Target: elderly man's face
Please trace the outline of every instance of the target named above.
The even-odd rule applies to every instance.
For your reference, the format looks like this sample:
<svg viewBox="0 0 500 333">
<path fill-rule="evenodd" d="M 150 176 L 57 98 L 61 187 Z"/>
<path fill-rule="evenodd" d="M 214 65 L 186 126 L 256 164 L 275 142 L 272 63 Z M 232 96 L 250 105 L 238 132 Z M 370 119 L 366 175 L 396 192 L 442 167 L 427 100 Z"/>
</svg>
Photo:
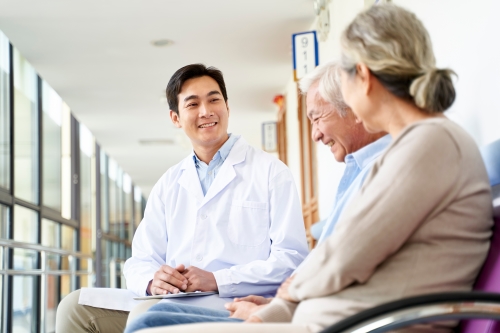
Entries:
<svg viewBox="0 0 500 333">
<path fill-rule="evenodd" d="M 306 100 L 307 114 L 312 124 L 312 139 L 317 142 L 321 141 L 324 144 L 328 146 L 338 162 L 344 162 L 345 156 L 350 153 L 354 152 L 360 148 L 360 130 L 362 126 L 356 122 L 354 115 L 350 112 L 343 118 L 332 105 L 322 99 L 318 91 L 319 83 L 314 83 L 307 92 Z"/>
</svg>

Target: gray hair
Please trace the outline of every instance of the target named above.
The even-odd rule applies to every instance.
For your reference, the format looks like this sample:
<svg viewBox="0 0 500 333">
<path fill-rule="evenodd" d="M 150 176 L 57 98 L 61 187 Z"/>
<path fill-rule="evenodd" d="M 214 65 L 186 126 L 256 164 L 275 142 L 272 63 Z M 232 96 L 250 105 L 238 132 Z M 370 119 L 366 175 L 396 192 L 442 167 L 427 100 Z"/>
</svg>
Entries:
<svg viewBox="0 0 500 333">
<path fill-rule="evenodd" d="M 448 69 L 437 69 L 429 34 L 419 19 L 412 13 L 400 7 L 389 4 L 373 6 L 368 10 L 357 15 L 351 24 L 346 29 L 341 36 L 342 52 L 342 68 L 351 73 L 355 73 L 357 63 L 364 63 L 385 88 L 398 97 L 411 101 L 419 108 L 430 114 L 443 112 L 452 105 L 455 99 L 455 91 L 451 77 L 454 72 Z"/>
<path fill-rule="evenodd" d="M 350 109 L 344 101 L 342 95 L 341 91 L 340 68 L 337 62 L 332 61 L 319 66 L 309 73 L 299 81 L 299 88 L 302 94 L 306 94 L 313 84 L 319 82 L 318 90 L 321 97 L 326 101 L 334 106 L 340 116 L 345 117 Z"/>
</svg>

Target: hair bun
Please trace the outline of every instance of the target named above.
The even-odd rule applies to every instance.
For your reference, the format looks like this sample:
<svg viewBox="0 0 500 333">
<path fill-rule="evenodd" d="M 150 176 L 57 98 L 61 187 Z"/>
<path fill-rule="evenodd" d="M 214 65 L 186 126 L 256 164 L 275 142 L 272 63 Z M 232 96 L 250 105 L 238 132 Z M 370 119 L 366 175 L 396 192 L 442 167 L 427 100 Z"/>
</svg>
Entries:
<svg viewBox="0 0 500 333">
<path fill-rule="evenodd" d="M 410 94 L 414 99 L 416 105 L 420 108 L 432 113 L 443 112 L 452 105 L 455 99 L 456 95 L 451 76 L 456 74 L 455 72 L 449 69 L 440 69 L 434 68 L 413 80 L 410 86 Z"/>
</svg>

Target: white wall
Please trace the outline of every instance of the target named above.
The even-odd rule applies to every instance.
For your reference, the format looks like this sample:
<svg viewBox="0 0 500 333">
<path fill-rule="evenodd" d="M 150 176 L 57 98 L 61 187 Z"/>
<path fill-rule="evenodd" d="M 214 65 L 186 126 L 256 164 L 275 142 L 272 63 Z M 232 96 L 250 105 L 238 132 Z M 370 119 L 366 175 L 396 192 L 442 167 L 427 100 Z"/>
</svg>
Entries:
<svg viewBox="0 0 500 333">
<path fill-rule="evenodd" d="M 479 145 L 486 144 L 500 138 L 500 67 L 498 63 L 500 56 L 500 20 L 495 17 L 500 10 L 500 2 L 495 0 L 460 1 L 448 0 L 392 0 L 395 4 L 400 5 L 414 12 L 423 22 L 430 34 L 434 47 L 438 67 L 449 67 L 457 73 L 459 78 L 456 83 L 457 99 L 447 115 L 460 124 L 471 134 Z M 319 43 L 320 64 L 338 58 L 340 54 L 340 37 L 343 30 L 364 6 L 364 0 L 334 0 L 330 2 L 331 29 L 327 41 Z M 326 218 L 331 208 L 338 183 L 343 172 L 344 165 L 336 162 L 327 148 L 320 144 L 317 150 L 319 189 L 319 201 L 320 219 Z M 287 104 L 288 162 L 300 191 L 300 169 L 296 87 L 291 78 L 286 86 Z M 314 23 L 310 30 L 316 29 Z"/>
</svg>

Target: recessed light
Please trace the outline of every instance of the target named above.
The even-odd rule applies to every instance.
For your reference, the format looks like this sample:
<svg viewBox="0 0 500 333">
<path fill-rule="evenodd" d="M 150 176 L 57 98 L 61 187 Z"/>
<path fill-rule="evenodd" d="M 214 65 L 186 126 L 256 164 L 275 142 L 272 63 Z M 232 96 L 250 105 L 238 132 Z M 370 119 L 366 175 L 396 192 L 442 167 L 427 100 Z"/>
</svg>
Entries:
<svg viewBox="0 0 500 333">
<path fill-rule="evenodd" d="M 159 40 L 155 40 L 151 41 L 151 44 L 156 47 L 164 47 L 172 45 L 174 42 L 170 40 L 166 39 L 157 39 Z"/>
<path fill-rule="evenodd" d="M 139 142 L 142 145 L 170 145 L 175 143 L 175 141 L 171 139 L 140 139 Z"/>
</svg>

